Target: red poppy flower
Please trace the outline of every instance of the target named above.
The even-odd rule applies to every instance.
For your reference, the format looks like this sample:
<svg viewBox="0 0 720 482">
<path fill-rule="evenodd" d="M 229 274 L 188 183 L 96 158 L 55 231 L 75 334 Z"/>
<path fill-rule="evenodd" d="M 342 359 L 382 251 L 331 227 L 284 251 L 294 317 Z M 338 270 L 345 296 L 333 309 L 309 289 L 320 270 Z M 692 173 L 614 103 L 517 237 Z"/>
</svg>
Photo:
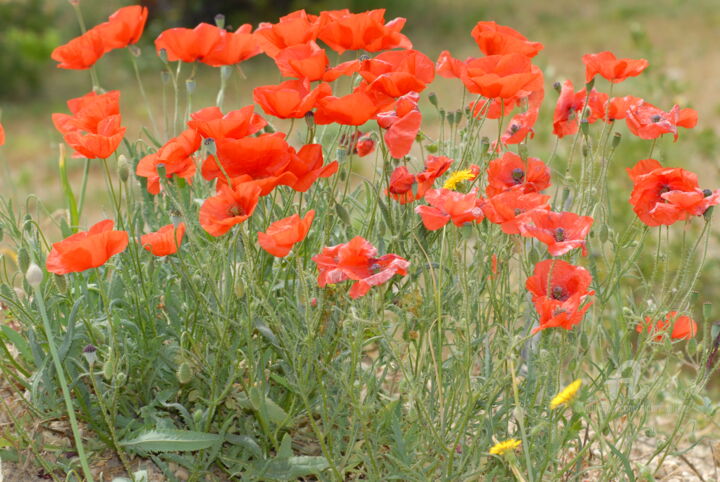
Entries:
<svg viewBox="0 0 720 482">
<path fill-rule="evenodd" d="M 644 59 L 618 59 L 609 50 L 595 54 L 585 54 L 582 59 L 586 67 L 586 83 L 590 82 L 597 74 L 614 83 L 618 83 L 623 81 L 629 77 L 633 77 L 638 75 L 648 67 L 648 61 Z"/>
<path fill-rule="evenodd" d="M 653 337 L 655 341 L 661 341 L 669 328 L 673 327 L 670 336 L 673 339 L 691 339 L 697 334 L 698 330 L 697 323 L 690 317 L 686 315 L 678 316 L 677 311 L 671 311 L 666 316 L 664 320 L 657 320 L 654 324 L 649 316 L 645 318 L 645 323 L 636 325 L 636 331 L 640 333 L 646 331 L 657 336 Z"/>
<path fill-rule="evenodd" d="M 321 144 L 309 144 L 303 146 L 297 154 L 294 148 L 290 147 L 290 161 L 284 169 L 285 173 L 292 173 L 296 179 L 292 182 L 282 182 L 296 191 L 305 193 L 318 178 L 326 178 L 336 173 L 338 169 L 338 162 L 334 161 L 323 166 L 323 153 Z"/>
<path fill-rule="evenodd" d="M 375 145 L 376 143 L 373 137 L 369 134 L 364 134 L 366 135 L 359 136 L 355 145 L 354 151 L 359 157 L 363 157 L 372 153 L 375 149 Z"/>
<path fill-rule="evenodd" d="M 592 302 L 588 302 L 583 305 L 580 295 L 573 295 L 565 300 L 561 300 L 545 297 L 538 298 L 534 303 L 535 308 L 539 315 L 538 326 L 534 328 L 531 333 L 534 334 L 545 329 L 558 327 L 570 330 L 582 320 L 585 314 L 592 304 Z"/>
<path fill-rule="evenodd" d="M 239 139 L 254 134 L 267 125 L 267 122 L 259 115 L 254 113 L 254 106 L 250 105 L 240 109 L 229 112 L 223 115 L 219 107 L 208 107 L 195 112 L 191 114 L 191 120 L 187 122 L 189 127 L 196 130 L 201 134 L 203 138 L 209 138 L 213 139 L 218 143 L 224 138 Z"/>
<path fill-rule="evenodd" d="M 237 64 L 257 55 L 262 52 L 257 43 L 256 37 L 252 33 L 252 26 L 249 24 L 244 24 L 232 33 L 224 29 L 219 29 L 219 39 L 212 49 L 205 55 L 197 59 L 206 64 L 214 67 Z"/>
<path fill-rule="evenodd" d="M 417 102 L 419 98 L 418 94 L 411 92 L 411 93 L 398 99 L 395 106 L 395 111 L 389 111 L 378 114 L 377 119 L 381 128 L 387 129 L 384 135 L 385 142 L 388 147 L 391 156 L 395 158 L 401 158 L 409 153 L 421 126 L 422 116 L 417 106 Z"/>
<path fill-rule="evenodd" d="M 159 35 L 155 41 L 156 50 L 159 52 L 164 49 L 169 61 L 177 61 L 190 62 L 201 61 L 211 53 L 221 41 L 221 37 L 225 31 L 213 25 L 206 23 L 201 23 L 193 29 L 183 28 L 172 28 L 164 31 Z"/>
<path fill-rule="evenodd" d="M 274 24 L 268 23 L 260 23 L 255 32 L 256 39 L 263 51 L 270 57 L 274 59 L 281 52 L 287 48 L 307 43 L 313 41 L 317 38 L 318 26 L 318 17 L 314 15 L 309 15 L 303 10 L 298 10 L 280 18 L 278 23 Z"/>
<path fill-rule="evenodd" d="M 531 293 L 534 302 L 541 298 L 548 298 L 559 301 L 565 301 L 575 296 L 579 296 L 582 301 L 588 296 L 593 295 L 594 291 L 589 289 L 592 282 L 592 277 L 586 269 L 571 264 L 561 260 L 545 260 L 535 264 L 533 275 L 526 280 L 526 289 Z"/>
<path fill-rule="evenodd" d="M 311 90 L 308 81 L 296 80 L 289 80 L 277 85 L 260 86 L 254 89 L 253 96 L 255 102 L 261 106 L 265 113 L 280 118 L 301 118 L 315 107 L 318 99 L 331 95 L 332 90 L 329 84 L 321 83 L 316 88 Z"/>
<path fill-rule="evenodd" d="M 312 81 L 323 79 L 328 69 L 329 60 L 324 49 L 320 48 L 313 40 L 309 42 L 285 48 L 277 53 L 274 59 L 277 66 L 283 76 L 290 77 Z"/>
<path fill-rule="evenodd" d="M 201 170 L 203 177 L 207 180 L 222 178 L 227 174 L 231 178 L 246 174 L 255 179 L 280 175 L 291 161 L 290 147 L 285 140 L 284 134 L 280 133 L 266 134 L 255 137 L 245 137 L 238 139 L 227 138 L 217 144 L 217 151 L 215 156 L 209 156 L 204 162 Z M 222 163 L 225 173 L 217 164 L 218 160 Z"/>
<path fill-rule="evenodd" d="M 409 39 L 400 32 L 404 26 L 406 19 L 399 17 L 385 24 L 385 9 L 378 9 L 356 14 L 350 13 L 348 9 L 343 10 L 327 11 L 320 12 L 318 37 L 332 49 L 341 54 L 347 50 L 364 50 L 371 52 L 396 48 L 411 49 L 412 45 Z"/>
<path fill-rule="evenodd" d="M 588 216 L 580 216 L 571 212 L 558 212 L 540 210 L 530 213 L 524 222 L 519 225 L 520 232 L 523 236 L 534 237 L 548 246 L 548 250 L 552 256 L 560 256 L 574 249 L 581 247 L 583 255 L 587 255 L 586 243 L 585 239 L 593 222 L 593 218 Z"/>
<path fill-rule="evenodd" d="M 313 256 L 312 260 L 317 264 L 319 272 L 318 281 L 319 287 L 324 287 L 328 284 L 334 284 L 349 280 L 355 281 L 349 293 L 351 298 L 355 299 L 363 296 L 373 287 L 389 281 L 395 274 L 405 276 L 410 263 L 396 254 L 388 254 L 378 258 L 376 248 L 364 238 L 357 236 L 347 243 L 324 248 L 320 254 Z"/>
<path fill-rule="evenodd" d="M 108 21 L 100 24 L 92 29 L 100 32 L 105 48 L 105 52 L 137 43 L 142 35 L 148 16 L 148 10 L 145 6 L 135 5 L 120 8 L 109 17 Z"/>
<path fill-rule="evenodd" d="M 643 222 L 649 226 L 670 225 L 677 221 L 686 219 L 692 215 L 702 215 L 709 207 L 720 203 L 720 190 L 713 191 L 709 190 L 704 191 L 699 188 L 697 176 L 693 173 L 680 168 L 663 168 L 657 160 L 653 159 L 640 160 L 632 169 L 626 169 L 634 184 L 630 202 L 633 206 L 633 210 Z"/>
<path fill-rule="evenodd" d="M 276 257 L 284 257 L 288 255 L 294 245 L 304 239 L 309 231 L 311 225 L 315 214 L 315 210 L 310 210 L 302 219 L 296 214 L 272 223 L 265 232 L 258 232 L 258 241 L 261 247 L 270 254 Z"/>
<path fill-rule="evenodd" d="M 600 93 L 593 89 L 588 93 L 585 88 L 575 92 L 571 81 L 566 80 L 563 84 L 555 109 L 553 121 L 553 133 L 560 138 L 577 133 L 579 128 L 579 121 L 586 104 L 586 99 L 589 114 L 586 118 L 589 123 L 593 123 L 605 117 L 605 107 L 608 101 L 608 95 L 604 93 Z"/>
<path fill-rule="evenodd" d="M 251 216 L 260 197 L 261 188 L 251 182 L 234 184 L 232 188 L 225 185 L 221 187 L 220 191 L 217 195 L 207 198 L 201 207 L 199 213 L 199 223 L 210 235 L 217 237 L 223 235 L 235 225 L 243 222 Z"/>
<path fill-rule="evenodd" d="M 447 189 L 431 189 L 425 195 L 425 199 L 430 205 L 417 206 L 414 211 L 421 216 L 424 226 L 429 230 L 433 231 L 441 228 L 451 221 L 459 227 L 472 222 L 479 222 L 484 218 L 483 211 L 479 206 L 480 200 L 474 191 L 467 194 Z"/>
<path fill-rule="evenodd" d="M 61 275 L 73 272 L 80 272 L 103 265 L 109 258 L 125 250 L 129 241 L 128 233 L 124 231 L 113 231 L 114 221 L 108 219 L 97 223 L 86 232 L 78 232 L 58 243 L 54 243 L 51 250 L 46 259 L 46 269 L 50 272 Z"/>
<path fill-rule="evenodd" d="M 436 63 L 436 73 L 445 78 L 456 78 L 460 79 L 465 65 L 462 61 L 453 57 L 448 50 L 443 50 L 440 54 Z"/>
<path fill-rule="evenodd" d="M 395 169 L 391 175 L 388 188 L 384 192 L 389 196 L 402 204 L 410 203 L 418 199 L 422 199 L 434 183 L 436 179 L 446 172 L 454 161 L 446 156 L 428 156 L 425 165 L 424 171 L 416 175 L 410 173 L 405 166 L 401 166 Z"/>
<path fill-rule="evenodd" d="M 486 195 L 491 197 L 511 189 L 518 189 L 525 193 L 538 192 L 550 187 L 550 170 L 540 159 L 529 157 L 525 161 L 515 153 L 506 150 L 502 157 L 494 159 L 488 164 L 488 185 L 486 189 Z"/>
<path fill-rule="evenodd" d="M 377 96 L 370 95 L 367 91 L 358 88 L 352 93 L 342 97 L 328 96 L 318 100 L 314 118 L 315 123 L 319 125 L 329 124 L 335 122 L 339 124 L 359 126 L 363 124 L 372 118 L 387 104 L 387 99 L 380 102 Z M 385 98 L 390 100 L 392 103 L 392 98 Z"/>
<path fill-rule="evenodd" d="M 146 234 L 141 237 L 141 244 L 143 248 L 150 252 L 155 256 L 162 257 L 176 253 L 182 241 L 186 228 L 184 223 L 180 223 L 176 226 L 173 224 L 166 225 L 155 232 Z"/>
<path fill-rule="evenodd" d="M 520 234 L 519 225 L 524 222 L 530 212 L 537 210 L 549 210 L 548 200 L 550 196 L 540 194 L 535 192 L 525 194 L 522 190 L 512 189 L 489 197 L 486 201 L 482 203 L 481 207 L 485 215 L 490 222 L 500 225 L 503 232 L 507 234 Z"/>
<path fill-rule="evenodd" d="M 2 124 L 0 122 L 0 146 L 4 145 L 5 143 L 5 130 Z"/>
<path fill-rule="evenodd" d="M 651 104 L 643 101 L 628 108 L 625 119 L 628 127 L 631 132 L 642 139 L 655 139 L 666 133 L 672 133 L 676 142 L 678 138 L 678 134 L 677 127 L 692 128 L 697 124 L 698 117 L 695 110 L 688 108 L 680 109 L 678 105 L 674 105 L 672 109 L 668 112 L 663 111 Z"/>
<path fill-rule="evenodd" d="M 66 44 L 56 47 L 51 54 L 51 58 L 59 63 L 57 67 L 64 69 L 81 70 L 90 68 L 102 57 L 105 52 L 105 45 L 101 33 L 97 30 L 91 29 L 82 35 L 73 39 Z"/>
<path fill-rule="evenodd" d="M 541 43 L 528 41 L 526 37 L 510 27 L 499 25 L 492 21 L 481 21 L 476 24 L 471 33 L 481 51 L 487 55 L 520 54 L 530 57 L 536 56 L 543 47 Z"/>
<path fill-rule="evenodd" d="M 381 95 L 394 98 L 400 97 L 412 92 L 421 92 L 427 85 L 433 81 L 435 74 L 435 66 L 431 59 L 419 51 L 413 50 L 397 50 L 384 52 L 371 59 L 363 61 L 358 61 L 358 72 L 367 83 L 366 89 L 370 92 L 376 92 Z"/>
<path fill-rule="evenodd" d="M 79 154 L 88 158 L 107 158 L 115 151 L 122 140 L 126 129 L 120 125 L 121 119 L 119 112 L 119 91 L 113 91 L 100 95 L 91 92 L 82 97 L 69 100 L 67 103 L 72 115 L 56 113 L 52 115 L 53 122 L 58 130 L 62 133 L 66 142 Z"/>
<path fill-rule="evenodd" d="M 136 176 L 147 178 L 147 191 L 155 195 L 160 192 L 160 176 L 158 170 L 159 165 L 164 166 L 166 177 L 171 178 L 175 176 L 181 177 L 191 184 L 196 168 L 192 155 L 201 147 L 201 135 L 193 129 L 187 129 L 178 136 L 171 139 L 156 152 L 145 156 L 140 160 L 136 168 Z"/>
<path fill-rule="evenodd" d="M 611 121 L 619 119 L 625 119 L 628 109 L 644 102 L 642 98 L 631 96 L 624 96 L 626 97 L 619 98 L 615 97 L 610 99 L 607 106 L 607 120 Z"/>
<path fill-rule="evenodd" d="M 501 142 L 506 145 L 513 145 L 523 142 L 529 134 L 532 139 L 534 136 L 534 132 L 533 128 L 538 116 L 538 109 L 532 109 L 522 113 L 516 114 L 510 121 L 508 127 L 501 137 Z"/>
<path fill-rule="evenodd" d="M 509 54 L 505 55 L 494 55 L 469 60 L 465 63 L 465 67 L 461 73 L 461 79 L 470 92 L 489 98 L 497 98 L 508 99 L 518 95 L 523 91 L 530 91 L 538 88 L 538 83 L 542 81 L 542 74 L 538 67 L 532 65 L 529 58 L 520 54 Z"/>
</svg>

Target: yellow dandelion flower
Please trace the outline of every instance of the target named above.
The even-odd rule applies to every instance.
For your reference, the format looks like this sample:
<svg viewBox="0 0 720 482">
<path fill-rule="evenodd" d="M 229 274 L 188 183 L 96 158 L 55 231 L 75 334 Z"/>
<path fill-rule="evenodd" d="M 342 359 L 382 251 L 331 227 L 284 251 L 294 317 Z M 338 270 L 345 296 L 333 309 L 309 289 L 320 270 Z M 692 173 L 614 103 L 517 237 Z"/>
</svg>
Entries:
<svg viewBox="0 0 720 482">
<path fill-rule="evenodd" d="M 461 182 L 474 179 L 477 176 L 470 169 L 461 170 L 452 172 L 444 183 L 443 188 L 453 190 L 455 190 L 458 184 Z"/>
<path fill-rule="evenodd" d="M 498 443 L 493 446 L 490 450 L 490 454 L 501 455 L 508 451 L 513 450 L 521 445 L 521 441 L 513 438 L 514 439 L 509 439 Z"/>
<path fill-rule="evenodd" d="M 568 405 L 573 399 L 580 388 L 582 381 L 581 379 L 577 379 L 566 387 L 559 393 L 554 397 L 550 403 L 550 408 L 554 410 L 555 409 L 562 405 Z"/>
</svg>

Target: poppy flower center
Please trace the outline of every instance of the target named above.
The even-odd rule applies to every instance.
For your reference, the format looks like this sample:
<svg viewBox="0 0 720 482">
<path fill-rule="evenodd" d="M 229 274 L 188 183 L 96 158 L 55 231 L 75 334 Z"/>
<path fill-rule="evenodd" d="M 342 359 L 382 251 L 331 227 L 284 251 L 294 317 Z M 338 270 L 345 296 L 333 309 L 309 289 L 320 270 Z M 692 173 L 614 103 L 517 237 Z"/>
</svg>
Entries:
<svg viewBox="0 0 720 482">
<path fill-rule="evenodd" d="M 660 122 L 659 121 L 663 118 L 660 115 L 656 114 L 651 117 L 651 121 L 654 123 Z"/>
<path fill-rule="evenodd" d="M 704 197 L 708 197 L 712 195 L 713 194 L 712 190 L 708 189 L 704 189 L 703 191 L 703 195 Z"/>
<path fill-rule="evenodd" d="M 524 212 L 522 209 L 518 208 L 517 207 L 514 211 L 514 215 L 517 216 L 518 216 Z"/>
<path fill-rule="evenodd" d="M 564 289 L 560 286 L 554 286 L 551 291 L 551 298 L 562 301 L 565 301 L 567 298 L 567 294 L 566 294 Z"/>
<path fill-rule="evenodd" d="M 232 205 L 228 210 L 228 214 L 233 217 L 245 215 L 245 211 L 242 207 L 237 205 Z"/>
<path fill-rule="evenodd" d="M 510 132 L 514 134 L 518 132 L 520 128 L 517 124 L 512 124 L 510 127 Z"/>
<path fill-rule="evenodd" d="M 557 242 L 561 242 L 565 240 L 565 232 L 563 228 L 559 227 L 555 229 L 554 234 L 554 238 Z"/>
<path fill-rule="evenodd" d="M 525 175 L 523 170 L 520 168 L 516 168 L 512 170 L 511 175 L 512 178 L 515 183 L 518 184 L 522 183 L 523 180 Z"/>
<path fill-rule="evenodd" d="M 665 184 L 664 184 L 660 186 L 659 193 L 661 195 L 670 191 L 671 191 L 671 187 L 669 185 Z"/>
<path fill-rule="evenodd" d="M 562 308 L 559 308 L 555 310 L 554 309 L 553 316 L 557 316 L 562 314 L 567 312 L 568 311 Z"/>
</svg>

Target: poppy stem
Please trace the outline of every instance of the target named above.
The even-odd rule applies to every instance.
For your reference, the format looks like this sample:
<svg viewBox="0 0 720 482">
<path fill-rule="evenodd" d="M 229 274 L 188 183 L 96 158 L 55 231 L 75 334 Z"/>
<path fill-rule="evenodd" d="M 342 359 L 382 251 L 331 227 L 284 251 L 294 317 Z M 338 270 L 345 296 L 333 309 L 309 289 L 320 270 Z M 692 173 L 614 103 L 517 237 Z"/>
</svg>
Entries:
<svg viewBox="0 0 720 482">
<path fill-rule="evenodd" d="M 133 55 L 132 51 L 128 49 L 129 55 L 130 56 L 138 86 L 146 108 L 148 116 L 151 122 L 155 135 L 159 137 L 159 132 L 155 117 L 154 116 L 142 81 L 137 62 L 135 55 Z"/>
<path fill-rule="evenodd" d="M 63 396 L 78 455 L 84 475 L 87 481 L 92 482 L 94 481 L 88 462 L 82 442 L 82 440 L 70 393 L 65 377 L 65 373 L 61 363 L 48 316 L 44 302 L 44 298 L 39 286 L 34 288 L 36 303 L 43 321 L 43 325 L 52 359 Z"/>
<path fill-rule="evenodd" d="M 89 174 L 90 160 L 89 158 L 85 158 L 83 176 L 81 185 L 81 189 L 78 202 L 77 215 L 78 223 L 81 218 L 84 205 L 86 191 Z M 73 226 L 74 231 L 77 231 L 77 226 Z"/>
</svg>

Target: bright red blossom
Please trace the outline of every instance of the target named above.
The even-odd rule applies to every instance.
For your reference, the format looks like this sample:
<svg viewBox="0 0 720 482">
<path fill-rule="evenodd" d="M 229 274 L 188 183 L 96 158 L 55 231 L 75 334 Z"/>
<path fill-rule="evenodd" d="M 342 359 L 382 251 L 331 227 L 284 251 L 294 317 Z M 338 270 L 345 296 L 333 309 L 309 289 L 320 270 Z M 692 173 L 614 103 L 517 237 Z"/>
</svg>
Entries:
<svg viewBox="0 0 720 482">
<path fill-rule="evenodd" d="M 643 222 L 649 226 L 669 225 L 692 216 L 702 215 L 709 207 L 720 203 L 720 190 L 713 191 L 709 190 L 704 191 L 699 188 L 697 176 L 693 173 L 680 168 L 665 168 L 655 159 L 640 160 L 633 168 L 626 170 L 634 184 L 630 199 L 634 211 Z"/>
<path fill-rule="evenodd" d="M 691 339 L 696 335 L 698 330 L 697 323 L 690 317 L 686 315 L 678 316 L 677 311 L 671 311 L 666 316 L 664 320 L 658 320 L 654 324 L 649 316 L 645 318 L 645 323 L 636 325 L 636 331 L 640 333 L 645 331 L 655 335 L 654 340 L 661 341 L 664 335 L 667 335 L 668 328 L 673 327 L 669 336 L 673 339 Z"/>
<path fill-rule="evenodd" d="M 589 114 L 587 118 L 588 123 L 593 123 L 605 117 L 605 107 L 608 101 L 608 95 L 604 93 L 599 93 L 593 88 L 589 93 L 584 89 L 574 92 L 572 81 L 566 80 L 563 84 L 556 106 L 553 119 L 553 133 L 560 138 L 577 133 L 579 126 L 579 121 L 586 104 L 589 110 Z"/>
<path fill-rule="evenodd" d="M 320 98 L 331 95 L 332 90 L 329 84 L 321 83 L 314 89 L 310 89 L 309 82 L 298 80 L 289 80 L 277 85 L 260 86 L 254 89 L 253 96 L 256 103 L 260 105 L 265 113 L 280 118 L 303 118 L 305 114 L 313 109 Z"/>
<path fill-rule="evenodd" d="M 534 57 L 544 47 L 541 43 L 528 41 L 524 36 L 515 30 L 509 27 L 496 24 L 494 21 L 481 21 L 476 24 L 471 33 L 481 51 L 487 55 L 508 54 L 520 54 L 530 57 Z"/>
<path fill-rule="evenodd" d="M 296 214 L 272 223 L 265 232 L 258 232 L 258 241 L 261 247 L 270 254 L 277 257 L 283 257 L 288 255 L 294 245 L 304 239 L 309 231 L 310 226 L 314 218 L 315 210 L 310 210 L 302 219 Z"/>
<path fill-rule="evenodd" d="M 464 194 L 460 192 L 442 188 L 443 189 L 432 189 L 425 194 L 425 199 L 430 205 L 417 206 L 414 211 L 421 216 L 424 226 L 431 231 L 439 229 L 445 226 L 448 222 L 452 221 L 454 225 L 459 227 L 469 223 L 481 221 L 484 218 L 483 211 L 480 207 L 481 200 L 477 196 L 475 192 Z"/>
<path fill-rule="evenodd" d="M 255 32 L 255 36 L 259 45 L 268 56 L 274 59 L 286 48 L 308 43 L 313 41 L 317 38 L 318 28 L 318 17 L 314 15 L 309 15 L 303 10 L 298 10 L 280 18 L 278 23 L 274 24 L 268 23 L 260 23 Z"/>
<path fill-rule="evenodd" d="M 196 171 L 193 155 L 201 146 L 201 135 L 193 129 L 187 129 L 178 136 L 171 139 L 156 152 L 145 156 L 138 163 L 136 170 L 136 176 L 147 178 L 147 191 L 152 194 L 158 194 L 160 190 L 160 175 L 158 171 L 158 166 L 163 166 L 167 179 L 176 176 L 182 178 L 190 183 Z"/>
<path fill-rule="evenodd" d="M 488 164 L 488 184 L 486 188 L 486 196 L 493 196 L 511 189 L 518 189 L 525 193 L 542 191 L 550 186 L 550 169 L 540 159 L 529 157 L 524 161 L 521 157 L 507 150 L 502 157 L 494 159 Z"/>
<path fill-rule="evenodd" d="M 211 235 L 216 237 L 224 234 L 235 225 L 243 222 L 251 216 L 260 197 L 261 188 L 253 183 L 248 182 L 236 184 L 231 188 L 227 186 L 222 186 L 218 194 L 205 200 L 199 211 L 199 221 L 201 226 Z"/>
<path fill-rule="evenodd" d="M 490 197 L 480 205 L 485 215 L 490 222 L 500 225 L 503 232 L 507 234 L 520 234 L 520 224 L 524 222 L 529 213 L 535 210 L 549 210 L 548 202 L 551 196 L 544 195 L 534 192 L 525 194 L 520 190 L 512 189 Z"/>
<path fill-rule="evenodd" d="M 347 50 L 365 50 L 369 52 L 373 52 L 395 48 L 412 48 L 412 44 L 409 39 L 400 32 L 404 26 L 406 19 L 398 18 L 386 23 L 384 17 L 385 9 L 378 9 L 355 14 L 346 9 L 342 10 L 320 12 L 318 37 L 332 49 L 341 54 Z"/>
<path fill-rule="evenodd" d="M 173 224 L 166 225 L 155 232 L 146 234 L 141 237 L 141 246 L 155 256 L 161 257 L 176 253 L 182 242 L 186 228 L 184 223 L 180 223 L 176 226 Z"/>
<path fill-rule="evenodd" d="M 318 284 L 321 288 L 329 284 L 335 284 L 347 280 L 355 281 L 349 293 L 351 298 L 355 299 L 363 296 L 373 287 L 387 282 L 396 274 L 403 276 L 407 274 L 407 269 L 410 263 L 396 254 L 387 254 L 377 258 L 377 249 L 369 242 L 362 237 L 358 236 L 346 243 L 324 248 L 320 254 L 313 256 L 312 260 L 317 264 L 319 272 Z"/>
<path fill-rule="evenodd" d="M 125 250 L 129 241 L 128 233 L 124 231 L 113 231 L 114 221 L 108 219 L 95 224 L 86 232 L 81 232 L 74 234 L 60 242 L 54 243 L 46 261 L 46 269 L 50 272 L 61 275 L 73 272 L 80 272 L 103 265 L 109 258 Z"/>
<path fill-rule="evenodd" d="M 390 178 L 389 185 L 385 192 L 389 196 L 402 204 L 410 203 L 418 199 L 422 199 L 434 183 L 436 179 L 446 172 L 454 161 L 446 156 L 435 156 L 429 155 L 426 161 L 424 171 L 416 175 L 409 172 L 406 166 L 400 166 L 393 171 Z"/>
<path fill-rule="evenodd" d="M 148 11 L 147 7 L 136 5 L 121 8 L 111 15 L 107 21 L 95 27 L 101 34 L 106 52 L 113 49 L 122 48 L 137 43 L 142 35 L 148 16 Z"/>
<path fill-rule="evenodd" d="M 461 79 L 470 92 L 489 98 L 497 98 L 508 99 L 518 95 L 523 91 L 530 91 L 538 88 L 537 84 L 542 82 L 542 74 L 538 67 L 532 65 L 529 58 L 520 54 L 509 54 L 505 55 L 492 55 L 485 57 L 467 60 L 461 74 Z"/>
<path fill-rule="evenodd" d="M 655 139 L 666 133 L 672 133 L 676 142 L 678 138 L 678 134 L 677 127 L 692 128 L 697 124 L 698 117 L 695 110 L 688 108 L 681 109 L 676 105 L 668 112 L 663 111 L 649 103 L 643 101 L 628 107 L 625 119 L 628 127 L 631 132 L 642 139 Z"/>
<path fill-rule="evenodd" d="M 586 83 L 593 79 L 597 74 L 614 83 L 618 83 L 623 81 L 629 77 L 633 77 L 638 75 L 648 67 L 648 61 L 644 59 L 618 59 L 609 50 L 595 54 L 585 54 L 582 59 L 586 67 Z"/>
<path fill-rule="evenodd" d="M 288 77 L 293 77 L 310 81 L 320 80 L 325 76 L 329 63 L 325 50 L 319 47 L 314 41 L 289 47 L 279 51 L 274 59 L 277 66 L 283 76 Z"/>
<path fill-rule="evenodd" d="M 520 232 L 523 236 L 534 237 L 548 246 L 548 250 L 552 256 L 560 256 L 576 248 L 582 248 L 583 255 L 587 254 L 586 244 L 585 240 L 593 222 L 593 218 L 588 216 L 580 216 L 571 212 L 563 212 L 559 213 L 550 211 L 540 210 L 530 213 L 524 222 L 519 225 Z"/>
</svg>

